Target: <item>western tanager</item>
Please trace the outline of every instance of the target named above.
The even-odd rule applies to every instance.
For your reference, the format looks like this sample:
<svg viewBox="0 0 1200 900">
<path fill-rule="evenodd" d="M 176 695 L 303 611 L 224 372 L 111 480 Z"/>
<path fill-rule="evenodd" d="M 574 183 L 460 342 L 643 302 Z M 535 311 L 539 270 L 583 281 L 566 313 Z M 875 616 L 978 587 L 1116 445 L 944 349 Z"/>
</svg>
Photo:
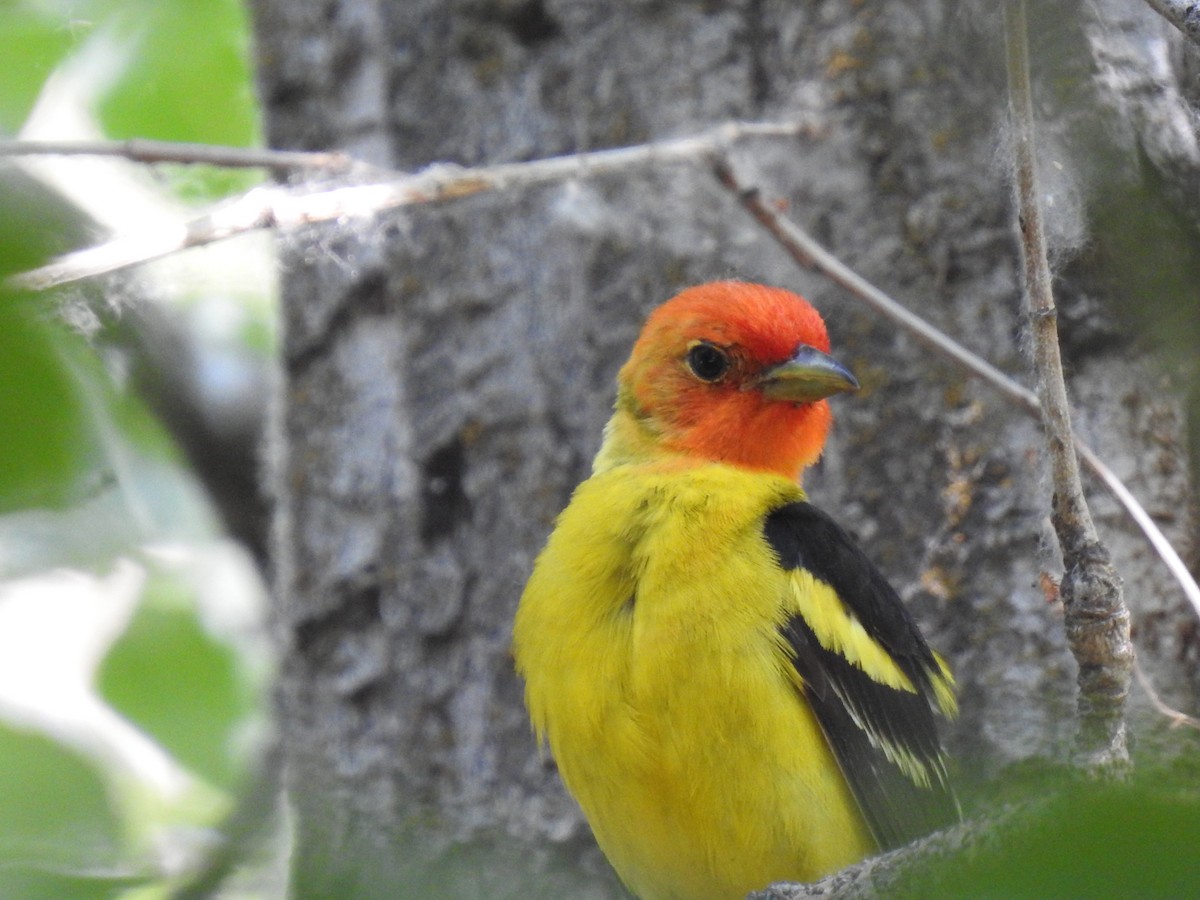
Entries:
<svg viewBox="0 0 1200 900">
<path fill-rule="evenodd" d="M 733 281 L 689 288 L 653 311 L 619 375 L 617 400 L 590 477 L 578 487 L 534 566 L 515 619 L 514 652 L 535 732 L 551 749 L 567 787 L 581 805 L 601 847 L 627 887 L 644 900 L 740 897 L 775 880 L 811 880 L 937 827 L 957 815 L 932 710 L 953 715 L 955 704 L 950 670 L 928 646 L 895 592 L 841 527 L 807 500 L 799 476 L 820 455 L 830 423 L 828 395 L 858 388 L 854 376 L 831 357 L 824 321 L 805 300 L 785 290 Z"/>
</svg>

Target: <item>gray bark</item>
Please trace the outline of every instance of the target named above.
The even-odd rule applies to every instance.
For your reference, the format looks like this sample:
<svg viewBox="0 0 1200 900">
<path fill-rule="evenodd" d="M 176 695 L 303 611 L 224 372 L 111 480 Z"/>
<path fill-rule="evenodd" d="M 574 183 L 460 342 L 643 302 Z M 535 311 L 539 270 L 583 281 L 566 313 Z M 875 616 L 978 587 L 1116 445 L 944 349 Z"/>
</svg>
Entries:
<svg viewBox="0 0 1200 900">
<path fill-rule="evenodd" d="M 512 613 L 534 557 L 575 483 L 586 475 L 613 397 L 613 380 L 646 311 L 686 285 L 731 275 L 796 288 L 824 311 L 838 355 L 856 370 L 866 390 L 835 403 L 836 427 L 823 461 L 805 480 L 811 496 L 854 532 L 901 592 L 960 679 L 962 716 L 945 731 L 964 778 L 987 778 L 1021 758 L 1063 756 L 1073 733 L 1075 672 L 1062 635 L 1061 612 L 1038 587 L 1041 570 L 1052 572 L 1038 427 L 790 263 L 700 166 L 474 198 L 284 237 L 284 346 L 272 447 L 276 617 L 284 656 L 279 705 L 297 833 L 298 894 L 616 896 L 577 810 L 534 745 L 507 650 Z M 1017 260 L 1004 155 L 1003 57 L 997 13 L 989 4 L 708 2 L 594 4 L 577 0 L 330 0 L 324 3 L 254 0 L 261 87 L 272 146 L 345 149 L 380 165 L 409 169 L 440 160 L 469 164 L 519 160 L 682 135 L 728 119 L 805 117 L 816 126 L 803 139 L 765 141 L 739 149 L 735 163 L 856 269 L 1002 368 L 1022 373 Z M 1191 234 L 1197 210 L 1180 206 L 1188 171 L 1176 149 L 1146 158 L 1139 129 L 1155 117 L 1118 100 L 1076 22 L 1041 10 L 1033 74 L 1068 90 L 1040 95 L 1053 244 L 1061 252 L 1059 298 L 1077 425 L 1185 549 L 1191 520 L 1181 380 L 1147 350 L 1162 339 L 1119 318 L 1133 249 L 1101 214 L 1116 202 L 1172 209 L 1172 241 Z M 1126 582 L 1140 657 L 1170 703 L 1197 705 L 1195 618 L 1115 504 L 1095 494 L 1097 523 Z M 1174 34 L 1147 9 L 1140 33 L 1161 50 Z M 1162 730 L 1140 704 L 1133 730 L 1155 741 Z"/>
</svg>

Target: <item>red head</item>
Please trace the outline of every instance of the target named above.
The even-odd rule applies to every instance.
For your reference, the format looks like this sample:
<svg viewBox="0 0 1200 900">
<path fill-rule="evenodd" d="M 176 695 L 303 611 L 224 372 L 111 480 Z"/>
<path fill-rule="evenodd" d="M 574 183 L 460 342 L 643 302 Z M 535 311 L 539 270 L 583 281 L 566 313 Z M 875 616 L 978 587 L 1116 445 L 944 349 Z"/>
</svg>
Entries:
<svg viewBox="0 0 1200 900">
<path fill-rule="evenodd" d="M 652 312 L 619 376 L 618 408 L 597 465 L 664 452 L 775 472 L 793 479 L 820 455 L 830 423 L 829 394 L 858 388 L 852 375 L 827 355 L 830 346 L 822 318 L 804 299 L 786 290 L 739 282 L 717 282 L 688 288 Z"/>
</svg>

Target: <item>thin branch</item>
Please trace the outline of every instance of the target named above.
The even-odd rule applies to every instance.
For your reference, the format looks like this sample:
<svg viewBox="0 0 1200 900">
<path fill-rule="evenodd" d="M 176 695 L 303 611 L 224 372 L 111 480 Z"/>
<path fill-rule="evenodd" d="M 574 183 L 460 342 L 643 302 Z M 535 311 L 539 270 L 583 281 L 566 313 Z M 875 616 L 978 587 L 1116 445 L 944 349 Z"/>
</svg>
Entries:
<svg viewBox="0 0 1200 900">
<path fill-rule="evenodd" d="M 1129 763 L 1123 711 L 1130 686 L 1134 653 L 1130 638 L 1130 616 L 1122 596 L 1121 581 L 1111 564 L 1109 553 L 1099 539 L 1080 482 L 1057 333 L 1057 318 L 1042 223 L 1035 166 L 1034 121 L 1024 0 L 1007 0 L 1004 9 L 1010 115 L 1013 134 L 1017 208 L 1025 270 L 1025 292 L 1030 308 L 1034 364 L 1050 459 L 1053 488 L 1052 521 L 1062 551 L 1065 573 L 1061 587 L 1067 640 L 1078 665 L 1080 730 L 1079 743 L 1086 769 L 1098 774 L 1124 771 Z"/>
<path fill-rule="evenodd" d="M 253 189 L 236 200 L 219 206 L 200 218 L 171 227 L 160 225 L 152 229 L 124 234 L 96 246 L 62 255 L 42 267 L 12 276 L 7 281 L 15 289 L 39 291 L 109 273 L 158 259 L 183 250 L 213 243 L 238 235 L 276 225 L 275 207 L 285 188 L 263 187 Z"/>
<path fill-rule="evenodd" d="M 117 157 L 140 163 L 167 163 L 208 165 L 227 168 L 265 168 L 277 170 L 318 170 L 341 172 L 360 164 L 344 152 L 312 152 L 233 147 L 193 143 L 171 142 L 137 138 L 123 141 L 55 141 L 21 140 L 0 141 L 0 157 L 49 156 L 86 156 Z"/>
<path fill-rule="evenodd" d="M 1124 508 L 1141 530 L 1155 551 L 1173 575 L 1196 612 L 1200 617 L 1200 589 L 1187 566 L 1146 510 L 1133 496 L 1126 486 L 1097 455 L 1093 450 L 1075 435 L 1075 448 L 1085 464 Z"/>
<path fill-rule="evenodd" d="M 1164 702 L 1155 689 L 1141 666 L 1139 661 L 1135 659 L 1134 664 L 1134 672 L 1139 684 L 1144 690 L 1155 709 L 1169 720 L 1172 728 L 1185 727 L 1200 731 L 1200 720 L 1194 717 L 1175 709 Z"/>
<path fill-rule="evenodd" d="M 1007 0 L 1005 7 L 1006 43 L 1008 50 L 1009 99 L 1015 162 L 1016 200 L 1024 270 L 1025 291 L 1032 325 L 1033 359 L 1038 383 L 1043 425 L 1049 439 L 1056 513 L 1069 533 L 1064 537 L 1071 547 L 1097 541 L 1094 525 L 1081 488 L 1076 457 L 1070 451 L 1071 422 L 1057 334 L 1057 312 L 1054 299 L 1036 177 L 1032 99 L 1029 79 L 1024 0 Z"/>
<path fill-rule="evenodd" d="M 1141 665 L 1136 653 L 1133 662 L 1133 669 L 1134 675 L 1139 685 L 1143 690 L 1154 709 L 1168 720 L 1169 728 L 1174 729 L 1186 727 L 1200 732 L 1200 719 L 1183 712 L 1167 704 L 1161 697 Z"/>
<path fill-rule="evenodd" d="M 398 207 L 447 201 L 485 192 L 518 188 L 591 177 L 653 165 L 688 163 L 715 157 L 733 144 L 748 137 L 793 136 L 804 132 L 807 126 L 797 123 L 730 123 L 693 137 L 525 162 L 468 168 L 437 163 L 415 173 L 402 173 L 388 180 L 319 190 L 264 185 L 178 228 L 118 236 L 105 244 L 61 256 L 44 267 L 15 276 L 9 281 L 18 288 L 42 290 L 137 265 L 172 253 L 263 228 L 286 228 L 343 218 L 371 216 Z"/>
<path fill-rule="evenodd" d="M 954 363 L 969 375 L 980 378 L 1000 391 L 1009 400 L 1035 416 L 1040 414 L 1039 401 L 1034 393 L 1011 379 L 999 370 L 906 308 L 852 270 L 819 244 L 795 223 L 778 213 L 762 200 L 758 189 L 744 185 L 735 174 L 727 159 L 720 158 L 713 165 L 719 183 L 736 196 L 743 206 L 789 253 L 804 268 L 817 272 L 865 302 L 873 309 L 936 352 Z"/>
<path fill-rule="evenodd" d="M 475 168 L 438 164 L 387 181 L 322 190 L 262 186 L 178 228 L 120 236 L 106 243 L 61 257 L 48 265 L 13 277 L 10 283 L 29 290 L 42 290 L 137 265 L 181 250 L 270 227 L 286 228 L 346 217 L 371 215 L 393 207 L 445 201 L 482 192 L 579 178 L 660 163 L 712 161 L 721 182 L 800 265 L 825 275 L 938 353 L 999 391 L 1007 400 L 1030 415 L 1041 416 L 1036 395 L 911 312 L 840 262 L 795 224 L 761 201 L 757 189 L 743 185 L 730 168 L 724 151 L 743 138 L 791 136 L 807 132 L 807 126 L 797 123 L 729 123 L 694 137 L 523 163 Z M 1156 524 L 1114 474 L 1076 437 L 1083 460 L 1128 512 L 1169 567 L 1200 617 L 1200 588 Z M 291 159 L 305 168 L 320 168 L 328 157 L 336 164 L 342 154 L 306 154 L 287 151 L 259 151 L 268 154 L 271 167 L 286 167 Z M 213 161 L 237 149 L 212 147 L 204 156 Z"/>
<path fill-rule="evenodd" d="M 981 380 L 1027 414 L 1040 419 L 1041 407 L 1037 395 L 905 308 L 884 292 L 854 272 L 820 245 L 796 223 L 782 215 L 769 203 L 765 202 L 759 189 L 742 181 L 724 158 L 713 164 L 718 180 L 787 252 L 802 267 L 820 274 L 842 287 L 922 343 L 958 366 L 966 373 Z M 1200 587 L 1159 527 L 1123 483 L 1078 435 L 1073 435 L 1074 444 L 1084 463 L 1128 513 L 1177 580 L 1200 618 Z"/>
<path fill-rule="evenodd" d="M 1196 45 L 1200 45 L 1200 3 L 1183 0 L 1146 0 L 1148 5 L 1182 33 L 1186 37 Z"/>
<path fill-rule="evenodd" d="M 746 900 L 804 900 L 835 897 L 841 900 L 874 900 L 882 896 L 912 896 L 913 876 L 939 869 L 939 863 L 962 860 L 981 853 L 1001 849 L 1010 835 L 1020 832 L 1021 824 L 1033 820 L 1043 807 L 1035 802 L 1008 806 L 992 812 L 987 818 L 958 823 L 885 853 L 870 857 L 814 882 L 805 884 L 780 882 L 750 894 Z"/>
</svg>

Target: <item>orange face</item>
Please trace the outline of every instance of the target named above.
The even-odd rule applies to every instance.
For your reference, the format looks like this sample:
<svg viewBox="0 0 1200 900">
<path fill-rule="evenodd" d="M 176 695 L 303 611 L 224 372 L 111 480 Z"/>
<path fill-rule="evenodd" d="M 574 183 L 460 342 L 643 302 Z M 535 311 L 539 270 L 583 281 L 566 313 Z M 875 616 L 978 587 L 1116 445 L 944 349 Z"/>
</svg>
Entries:
<svg viewBox="0 0 1200 900">
<path fill-rule="evenodd" d="M 786 290 L 739 282 L 717 282 L 687 289 L 652 312 L 619 378 L 623 394 L 632 401 L 632 413 L 659 437 L 666 449 L 709 460 L 776 472 L 793 479 L 819 456 L 831 422 L 827 395 L 858 387 L 852 375 L 828 356 L 829 342 L 824 323 L 815 309 L 799 296 Z"/>
</svg>

